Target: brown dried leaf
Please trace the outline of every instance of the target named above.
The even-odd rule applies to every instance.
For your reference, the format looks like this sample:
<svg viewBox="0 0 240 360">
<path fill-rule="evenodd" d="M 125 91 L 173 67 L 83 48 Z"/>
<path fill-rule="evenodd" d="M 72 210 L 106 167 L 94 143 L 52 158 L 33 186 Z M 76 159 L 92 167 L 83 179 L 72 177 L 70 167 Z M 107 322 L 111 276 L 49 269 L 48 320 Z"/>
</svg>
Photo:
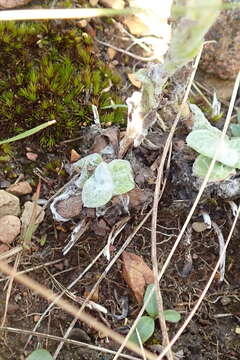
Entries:
<svg viewBox="0 0 240 360">
<path fill-rule="evenodd" d="M 141 88 L 141 81 L 137 79 L 136 75 L 133 73 L 128 73 L 127 75 L 129 79 L 132 84 L 133 85 L 139 89 Z"/>
<path fill-rule="evenodd" d="M 81 157 L 78 153 L 78 152 L 73 149 L 71 150 L 70 161 L 71 163 L 75 162 L 81 158 Z"/>
<path fill-rule="evenodd" d="M 89 300 L 91 300 L 95 302 L 98 302 L 99 300 L 99 286 L 97 286 L 97 287 L 92 295 Z M 92 286 L 88 286 L 90 287 L 86 287 L 84 292 L 83 297 L 86 298 L 90 295 L 92 288 Z"/>
<path fill-rule="evenodd" d="M 132 290 L 137 301 L 140 305 L 142 303 L 146 285 L 154 283 L 154 276 L 152 271 L 144 261 L 141 257 L 135 254 L 124 251 L 122 255 L 123 263 L 122 274 L 124 279 L 128 285 Z"/>
</svg>

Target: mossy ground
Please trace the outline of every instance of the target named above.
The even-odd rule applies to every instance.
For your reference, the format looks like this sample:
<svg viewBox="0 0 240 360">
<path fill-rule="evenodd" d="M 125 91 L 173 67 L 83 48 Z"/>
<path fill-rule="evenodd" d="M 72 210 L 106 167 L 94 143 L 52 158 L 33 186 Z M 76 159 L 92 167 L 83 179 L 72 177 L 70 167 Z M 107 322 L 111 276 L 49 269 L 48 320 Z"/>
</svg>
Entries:
<svg viewBox="0 0 240 360">
<path fill-rule="evenodd" d="M 120 76 L 107 65 L 101 58 L 91 37 L 76 26 L 75 22 L 65 22 L 48 21 L 44 22 L 0 22 L 0 139 L 7 138 L 34 127 L 48 120 L 57 119 L 57 124 L 43 131 L 37 137 L 42 147 L 51 148 L 59 141 L 77 136 L 81 126 L 90 125 L 93 121 L 92 104 L 97 106 L 101 122 L 124 123 L 126 116 L 124 107 L 105 109 L 103 108 L 112 104 L 122 104 L 123 102 L 119 93 L 121 82 Z"/>
</svg>

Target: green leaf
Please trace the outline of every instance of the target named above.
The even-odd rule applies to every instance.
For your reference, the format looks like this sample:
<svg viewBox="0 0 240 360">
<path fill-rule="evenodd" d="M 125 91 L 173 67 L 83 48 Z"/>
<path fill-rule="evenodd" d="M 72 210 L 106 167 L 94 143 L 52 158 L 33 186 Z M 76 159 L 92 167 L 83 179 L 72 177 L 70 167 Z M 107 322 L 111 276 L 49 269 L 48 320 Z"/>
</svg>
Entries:
<svg viewBox="0 0 240 360">
<path fill-rule="evenodd" d="M 50 126 L 55 123 L 56 123 L 56 120 L 52 120 L 44 123 L 25 132 L 11 138 L 0 141 L 0 145 L 17 141 L 30 136 L 44 129 L 49 126 Z"/>
<path fill-rule="evenodd" d="M 219 162 L 216 162 L 210 175 L 209 180 L 210 181 L 214 181 L 214 182 L 218 181 L 222 181 L 229 178 L 235 174 L 235 169 L 231 167 L 229 167 Z M 193 175 L 196 176 L 203 178 L 205 177 L 207 173 L 211 163 L 212 159 L 209 158 L 202 155 L 199 155 L 196 159 L 193 165 Z"/>
<path fill-rule="evenodd" d="M 235 167 L 238 162 L 240 158 L 239 153 L 231 146 L 229 140 L 225 139 L 221 142 L 219 136 L 215 133 L 210 130 L 195 130 L 188 135 L 186 140 L 188 145 L 189 146 L 199 153 L 208 157 L 213 158 L 217 149 L 218 149 L 217 159 L 216 160 L 230 167 Z"/>
<path fill-rule="evenodd" d="M 146 307 L 146 310 L 149 315 L 153 318 L 156 318 L 158 315 L 158 308 L 157 304 L 156 291 L 154 291 Z M 154 284 L 151 284 L 147 286 L 144 296 L 144 304 L 145 304 L 153 287 L 154 287 Z"/>
<path fill-rule="evenodd" d="M 98 207 L 103 206 L 109 201 L 110 201 L 113 195 L 113 182 L 111 174 L 106 163 L 102 161 L 97 167 L 93 175 L 84 183 L 82 193 L 82 197 L 83 203 L 85 207 L 94 208 Z"/>
<path fill-rule="evenodd" d="M 240 125 L 238 124 L 230 124 L 230 126 L 231 132 L 234 137 L 240 137 Z"/>
<path fill-rule="evenodd" d="M 137 324 L 136 328 L 130 337 L 130 339 L 129 340 L 137 344 L 139 344 L 138 335 L 137 337 L 137 330 L 139 335 L 142 344 L 146 342 L 152 335 L 154 332 L 155 327 L 155 323 L 153 319 L 151 317 L 147 316 L 142 316 Z"/>
<path fill-rule="evenodd" d="M 43 349 L 39 349 L 34 351 L 25 359 L 28 360 L 53 360 L 53 358 L 49 352 L 47 350 Z"/>
<path fill-rule="evenodd" d="M 240 169 L 240 137 L 234 137 L 236 138 L 232 138 L 229 143 L 230 147 L 236 151 L 238 152 L 239 156 L 239 160 L 237 164 L 234 166 L 239 169 Z"/>
<path fill-rule="evenodd" d="M 126 160 L 121 160 L 117 159 L 112 161 L 108 164 L 108 168 L 111 173 L 113 181 L 114 188 L 113 191 L 113 195 L 120 195 L 125 193 L 131 190 L 135 187 L 132 170 L 130 163 Z"/>
<path fill-rule="evenodd" d="M 164 310 L 164 314 L 165 320 L 172 323 L 176 323 L 180 321 L 181 317 L 181 314 L 175 310 Z"/>
</svg>

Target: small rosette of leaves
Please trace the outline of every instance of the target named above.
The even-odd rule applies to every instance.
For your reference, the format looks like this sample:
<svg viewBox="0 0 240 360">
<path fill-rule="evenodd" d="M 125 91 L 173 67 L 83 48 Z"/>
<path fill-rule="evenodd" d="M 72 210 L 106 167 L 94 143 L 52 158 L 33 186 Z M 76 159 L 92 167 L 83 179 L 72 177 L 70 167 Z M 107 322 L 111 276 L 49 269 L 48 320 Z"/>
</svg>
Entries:
<svg viewBox="0 0 240 360">
<path fill-rule="evenodd" d="M 200 177 L 205 177 L 209 168 L 213 157 L 217 152 L 216 162 L 210 175 L 209 181 L 221 181 L 227 179 L 235 174 L 235 169 L 240 167 L 240 137 L 235 137 L 231 139 L 227 136 L 221 139 L 221 131 L 210 124 L 202 112 L 197 106 L 192 104 L 190 105 L 193 115 L 193 128 L 191 133 L 187 137 L 186 141 L 189 146 L 200 154 L 195 161 L 193 165 L 193 175 Z"/>
<path fill-rule="evenodd" d="M 154 291 L 146 307 L 146 311 L 149 316 L 142 316 L 138 322 L 135 329 L 130 337 L 130 341 L 131 341 L 139 345 L 140 340 L 142 344 L 148 340 L 153 334 L 155 329 L 155 320 L 159 315 L 157 303 L 156 292 Z M 174 310 L 164 310 L 163 315 L 164 313 L 165 320 L 172 323 L 176 323 L 180 321 L 181 317 L 180 313 Z M 146 303 L 151 291 L 153 290 L 154 284 L 149 284 L 145 292 L 144 299 L 144 303 Z"/>
<path fill-rule="evenodd" d="M 155 319 L 157 318 L 159 313 L 158 308 L 157 302 L 156 291 L 154 291 L 148 303 L 147 302 L 146 310 L 149 315 L 150 316 Z M 164 310 L 164 314 L 165 320 L 169 322 L 176 323 L 180 321 L 181 317 L 180 313 L 174 310 Z M 154 284 L 149 284 L 151 285 L 148 285 L 144 295 L 144 303 L 146 303 L 149 296 L 154 286 Z"/>
<path fill-rule="evenodd" d="M 131 166 L 129 162 L 125 160 L 114 160 L 109 163 L 106 163 L 102 160 L 96 167 L 94 173 L 90 177 L 86 179 L 86 171 L 84 174 L 84 181 L 83 188 L 82 193 L 82 197 L 83 203 L 85 207 L 94 208 L 103 206 L 110 201 L 112 197 L 116 195 L 120 195 L 126 193 L 131 190 L 135 187 Z M 85 164 L 82 168 L 86 169 Z M 96 160 L 93 164 L 96 165 Z"/>
</svg>

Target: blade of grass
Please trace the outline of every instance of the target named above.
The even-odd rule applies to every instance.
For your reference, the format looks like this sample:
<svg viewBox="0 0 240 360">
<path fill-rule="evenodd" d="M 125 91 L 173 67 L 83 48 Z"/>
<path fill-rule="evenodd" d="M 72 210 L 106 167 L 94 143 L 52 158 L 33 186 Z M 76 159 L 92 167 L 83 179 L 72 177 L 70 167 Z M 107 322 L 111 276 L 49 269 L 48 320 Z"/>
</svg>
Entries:
<svg viewBox="0 0 240 360">
<path fill-rule="evenodd" d="M 53 120 L 46 122 L 38 126 L 26 131 L 18 135 L 8 139 L 2 140 L 0 141 L 0 145 L 17 141 L 30 136 L 46 128 L 47 127 L 52 125 L 56 123 L 56 120 Z"/>
<path fill-rule="evenodd" d="M 5 10 L 0 12 L 0 20 L 10 21 L 11 20 L 29 20 L 52 19 L 65 19 L 86 18 L 90 18 L 100 16 L 106 16 L 127 15 L 135 13 L 140 10 L 135 8 L 117 9 L 94 8 L 78 9 L 35 9 L 13 10 Z"/>
</svg>

